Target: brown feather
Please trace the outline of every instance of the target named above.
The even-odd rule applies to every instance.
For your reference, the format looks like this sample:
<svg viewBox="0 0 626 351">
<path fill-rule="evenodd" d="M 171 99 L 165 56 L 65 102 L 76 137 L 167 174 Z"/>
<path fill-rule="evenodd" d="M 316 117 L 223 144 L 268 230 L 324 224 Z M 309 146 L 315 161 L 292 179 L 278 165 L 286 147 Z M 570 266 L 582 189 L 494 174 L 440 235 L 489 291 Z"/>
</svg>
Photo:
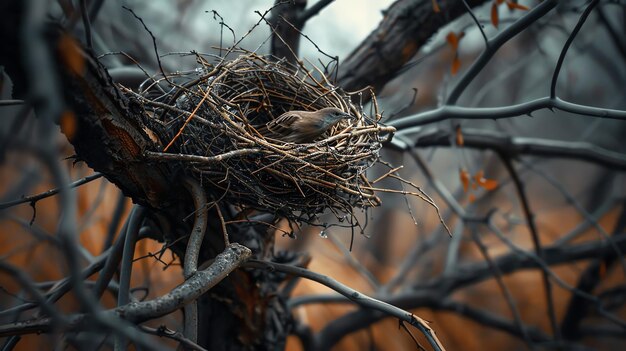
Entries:
<svg viewBox="0 0 626 351">
<path fill-rule="evenodd" d="M 324 133 L 330 128 L 341 120 L 350 116 L 338 108 L 325 108 L 317 111 L 289 111 L 282 114 L 275 119 L 267 123 L 265 127 L 270 133 L 266 136 L 288 142 L 299 143 L 306 143 L 311 142 Z"/>
</svg>

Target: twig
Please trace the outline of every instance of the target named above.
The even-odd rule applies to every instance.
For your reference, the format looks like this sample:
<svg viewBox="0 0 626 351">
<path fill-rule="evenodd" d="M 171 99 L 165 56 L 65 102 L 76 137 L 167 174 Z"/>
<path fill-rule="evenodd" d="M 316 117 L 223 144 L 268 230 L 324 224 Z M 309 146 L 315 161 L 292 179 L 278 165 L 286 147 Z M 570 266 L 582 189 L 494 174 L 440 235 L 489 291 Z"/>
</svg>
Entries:
<svg viewBox="0 0 626 351">
<path fill-rule="evenodd" d="M 144 332 L 159 336 L 168 338 L 179 342 L 181 346 L 183 346 L 187 349 L 195 350 L 200 351 L 209 351 L 196 343 L 189 339 L 185 337 L 182 333 L 175 331 L 171 330 L 164 326 L 160 326 L 159 328 L 153 328 L 146 326 L 142 326 L 138 327 Z"/>
<path fill-rule="evenodd" d="M 287 273 L 306 278 L 315 281 L 332 289 L 363 307 L 382 312 L 388 316 L 392 316 L 406 322 L 419 329 L 427 339 L 434 350 L 441 351 L 446 350 L 436 336 L 433 330 L 428 326 L 428 322 L 410 313 L 392 305 L 382 301 L 374 299 L 344 285 L 329 277 L 298 267 L 266 261 L 250 260 L 242 265 L 243 267 L 256 268 L 262 268 L 280 272 Z"/>
<path fill-rule="evenodd" d="M 34 204 L 41 199 L 56 195 L 61 191 L 61 188 L 55 188 L 39 194 L 29 196 L 24 198 L 3 203 L 0 204 L 0 210 L 1 210 L 20 204 L 25 203 L 29 203 Z M 85 184 L 90 182 L 103 176 L 103 173 L 94 173 L 94 174 L 83 178 L 73 182 L 67 185 L 66 188 L 74 188 Z"/>
<path fill-rule="evenodd" d="M 314 5 L 310 7 L 306 10 L 304 12 L 300 13 L 297 19 L 300 26 L 300 27 L 304 26 L 305 22 L 309 20 L 312 17 L 316 15 L 327 6 L 333 2 L 335 0 L 318 0 Z"/>
<path fill-rule="evenodd" d="M 626 120 L 626 111 L 602 108 L 576 104 L 557 98 L 544 97 L 523 103 L 501 107 L 475 108 L 452 106 L 443 106 L 439 108 L 399 119 L 394 121 L 390 121 L 389 124 L 397 129 L 401 135 L 403 130 L 409 128 L 437 122 L 450 119 L 464 119 L 471 120 L 498 119 L 515 117 L 529 115 L 538 110 L 545 109 L 555 109 L 575 114 L 592 117 L 623 120 Z"/>
<path fill-rule="evenodd" d="M 191 301 L 195 300 L 225 278 L 250 257 L 251 251 L 247 248 L 234 242 L 221 253 L 217 255 L 213 263 L 207 269 L 198 271 L 190 278 L 166 294 L 152 300 L 139 302 L 133 302 L 99 314 L 103 317 L 108 319 L 120 317 L 132 323 L 139 323 L 169 314 L 181 308 Z M 19 335 L 34 333 L 45 333 L 55 330 L 50 317 L 33 320 L 6 325 L 0 325 L 0 336 Z M 68 317 L 69 321 L 67 331 L 73 330 L 77 331 L 91 327 L 84 323 L 90 316 L 85 314 L 77 314 Z"/>
<path fill-rule="evenodd" d="M 208 215 L 207 200 L 204 190 L 196 180 L 189 178 L 185 178 L 185 185 L 193 199 L 195 210 L 194 214 L 195 216 L 193 228 L 189 238 L 185 252 L 183 272 L 184 279 L 188 279 L 197 271 L 198 263 L 198 258 L 203 239 L 207 228 Z M 198 330 L 198 315 L 197 302 L 195 300 L 184 306 L 184 336 L 192 342 L 197 342 Z"/>
<path fill-rule="evenodd" d="M 580 17 L 578 22 L 570 35 L 566 41 L 563 47 L 557 62 L 553 75 L 550 90 L 550 98 L 554 99 L 556 96 L 556 86 L 561 68 L 562 65 L 568 50 L 574 39 L 582 27 L 594 7 L 598 4 L 599 0 L 592 0 L 589 4 L 585 9 Z"/>
<path fill-rule="evenodd" d="M 171 81 L 170 81 L 167 74 L 166 75 L 162 66 L 156 42 L 156 39 L 152 32 L 148 29 L 147 25 L 144 23 L 143 19 L 136 15 L 134 11 L 126 6 L 122 6 L 122 8 L 130 12 L 136 19 L 140 21 L 140 22 L 144 28 L 149 34 L 152 40 L 156 59 L 160 70 L 165 80 L 169 83 L 173 85 L 175 84 Z"/>
<path fill-rule="evenodd" d="M 132 265 L 136 244 L 141 223 L 143 220 L 146 212 L 146 208 L 140 205 L 136 205 L 132 215 L 130 219 L 128 229 L 125 238 L 122 256 L 122 260 L 120 270 L 120 278 L 117 305 L 119 307 L 127 305 L 131 301 L 130 290 L 130 285 L 132 270 Z M 121 335 L 117 335 L 115 341 L 115 350 L 119 351 L 127 349 L 126 340 Z"/>
<path fill-rule="evenodd" d="M 89 49 L 93 49 L 93 43 L 92 34 L 91 29 L 92 31 L 90 20 L 87 9 L 86 0 L 80 0 L 79 2 L 81 15 L 85 32 L 85 36 L 86 44 Z"/>
<path fill-rule="evenodd" d="M 227 152 L 223 154 L 208 157 L 204 156 L 184 154 L 176 154 L 147 151 L 143 154 L 150 159 L 167 161 L 168 160 L 185 161 L 194 163 L 213 164 L 221 162 L 233 157 L 244 155 L 251 155 L 263 152 L 259 149 L 254 148 L 250 149 L 240 149 Z"/>
<path fill-rule="evenodd" d="M 614 170 L 626 170 L 626 155 L 599 146 L 588 142 L 575 142 L 538 138 L 520 137 L 512 136 L 498 132 L 475 129 L 463 129 L 464 147 L 486 150 L 496 150 L 506 154 L 513 158 L 517 158 L 523 155 L 529 155 L 546 158 L 553 157 L 588 161 Z M 414 142 L 413 147 L 446 146 L 451 146 L 452 131 L 434 128 L 419 132 L 419 138 Z M 407 149 L 411 144 L 406 144 Z"/>
<path fill-rule="evenodd" d="M 467 87 L 485 66 L 500 47 L 506 43 L 512 38 L 527 28 L 533 23 L 551 11 L 558 3 L 558 1 L 552 0 L 546 0 L 541 3 L 531 10 L 526 14 L 493 38 L 489 40 L 485 49 L 474 63 L 470 67 L 453 89 L 446 101 L 445 105 L 454 105 Z"/>
<path fill-rule="evenodd" d="M 503 154 L 499 154 L 500 158 L 512 179 L 516 189 L 530 233 L 531 237 L 536 253 L 540 259 L 544 259 L 544 252 L 541 243 L 539 233 L 535 225 L 534 216 L 531 211 L 529 202 L 522 182 L 509 157 Z M 550 322 L 554 335 L 557 340 L 561 340 L 560 331 L 558 327 L 556 314 L 554 304 L 554 299 L 552 295 L 552 287 L 549 280 L 548 275 L 545 271 L 542 271 L 542 277 L 544 285 L 546 300 Z"/>
</svg>

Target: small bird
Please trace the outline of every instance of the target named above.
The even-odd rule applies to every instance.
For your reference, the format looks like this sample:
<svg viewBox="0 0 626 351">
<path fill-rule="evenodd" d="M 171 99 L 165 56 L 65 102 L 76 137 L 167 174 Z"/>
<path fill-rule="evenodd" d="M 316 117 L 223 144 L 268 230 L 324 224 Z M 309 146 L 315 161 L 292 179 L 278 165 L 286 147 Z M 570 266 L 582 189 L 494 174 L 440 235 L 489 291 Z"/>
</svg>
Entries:
<svg viewBox="0 0 626 351">
<path fill-rule="evenodd" d="M 340 121 L 344 119 L 352 119 L 355 117 L 333 106 L 315 111 L 301 111 L 297 110 L 285 112 L 275 119 L 266 124 L 266 128 L 272 134 L 269 136 L 283 141 L 297 143 L 306 143 L 311 142 Z"/>
</svg>

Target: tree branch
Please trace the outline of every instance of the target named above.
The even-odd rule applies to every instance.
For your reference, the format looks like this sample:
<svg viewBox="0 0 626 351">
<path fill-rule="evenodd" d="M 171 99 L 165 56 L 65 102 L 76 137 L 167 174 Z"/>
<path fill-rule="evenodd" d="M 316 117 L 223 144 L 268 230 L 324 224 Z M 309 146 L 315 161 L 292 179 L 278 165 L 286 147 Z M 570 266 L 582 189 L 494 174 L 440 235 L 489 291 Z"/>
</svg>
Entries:
<svg viewBox="0 0 626 351">
<path fill-rule="evenodd" d="M 493 131 L 467 128 L 463 130 L 464 147 L 501 152 L 515 158 L 525 154 L 540 157 L 553 157 L 583 160 L 617 170 L 626 170 L 626 158 L 624 154 L 609 150 L 587 142 L 572 142 L 537 138 L 515 137 Z M 407 145 L 406 148 L 413 147 L 451 146 L 455 132 L 433 128 L 420 133 L 413 146 Z"/>
<path fill-rule="evenodd" d="M 347 91 L 356 91 L 368 86 L 372 87 L 379 92 L 396 74 L 438 30 L 467 12 L 465 6 L 461 1 L 445 0 L 437 0 L 440 9 L 438 13 L 434 12 L 432 2 L 427 0 L 397 0 L 384 13 L 384 18 L 375 30 L 370 33 L 366 39 L 357 46 L 341 65 L 338 77 L 338 84 Z M 487 2 L 487 0 L 472 0 L 467 2 L 469 6 L 474 7 Z"/>
<path fill-rule="evenodd" d="M 541 109 L 556 109 L 575 114 L 586 116 L 611 119 L 626 120 L 626 111 L 581 105 L 569 102 L 556 98 L 545 97 L 523 103 L 502 107 L 472 108 L 468 107 L 448 106 L 443 106 L 439 108 L 398 119 L 388 124 L 397 128 L 398 134 L 402 134 L 403 130 L 408 128 L 415 127 L 450 119 L 466 119 L 470 120 L 497 119 L 514 117 L 526 115 L 530 115 L 534 112 Z"/>
</svg>

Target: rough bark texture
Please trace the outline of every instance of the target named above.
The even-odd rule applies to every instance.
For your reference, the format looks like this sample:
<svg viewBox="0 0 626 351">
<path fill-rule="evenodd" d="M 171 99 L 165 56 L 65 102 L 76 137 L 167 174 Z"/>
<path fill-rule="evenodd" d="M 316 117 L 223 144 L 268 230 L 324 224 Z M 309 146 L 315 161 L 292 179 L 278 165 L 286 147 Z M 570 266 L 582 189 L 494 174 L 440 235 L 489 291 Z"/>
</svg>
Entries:
<svg viewBox="0 0 626 351">
<path fill-rule="evenodd" d="M 271 41 L 271 53 L 279 59 L 285 58 L 290 62 L 296 62 L 298 58 L 293 54 L 298 55 L 300 39 L 300 33 L 293 28 L 301 30 L 304 24 L 299 19 L 307 4 L 307 0 L 296 0 L 292 2 L 294 3 L 277 0 L 271 12 L 271 17 L 270 22 L 274 31 Z"/>
<path fill-rule="evenodd" d="M 340 66 L 338 78 L 339 86 L 348 91 L 353 91 L 361 89 L 367 86 L 372 86 L 376 91 L 380 91 L 390 80 L 394 78 L 397 71 L 415 55 L 418 51 L 439 29 L 467 12 L 461 0 L 437 0 L 440 11 L 435 13 L 432 0 L 398 0 L 389 7 L 384 13 L 384 18 L 377 28 L 360 44 L 356 48 Z M 468 0 L 467 3 L 472 7 L 484 4 L 488 0 Z"/>
<path fill-rule="evenodd" d="M 142 157 L 146 150 L 158 151 L 163 147 L 157 136 L 159 125 L 152 123 L 141 106 L 121 93 L 105 69 L 93 55 L 57 25 L 51 23 L 42 34 L 45 38 L 58 81 L 56 83 L 62 92 L 61 104 L 71 116 L 76 128 L 74 132 L 65 134 L 74 147 L 78 158 L 95 170 L 101 172 L 135 202 L 144 205 L 150 209 L 164 236 L 159 236 L 159 231 L 151 232 L 156 240 L 171 242 L 190 233 L 191 225 L 183 219 L 193 212 L 193 202 L 184 187 L 181 173 L 163 163 L 153 163 Z M 199 299 L 200 313 L 200 344 L 210 350 L 266 350 L 282 344 L 290 330 L 290 317 L 283 299 L 276 293 L 278 284 L 285 279 L 284 275 L 257 271 L 236 271 Z M 15 96 L 28 97 L 35 83 L 28 80 L 20 46 L 23 9 L 16 1 L 0 4 L 0 40 L 7 45 L 1 45 L 0 62 L 14 83 Z M 252 249 L 255 259 L 273 259 L 273 236 L 264 225 L 243 224 L 239 226 L 230 226 L 230 240 Z M 224 249 L 220 222 L 212 211 L 199 262 L 209 261 Z M 171 248 L 180 258 L 185 254 L 186 240 L 181 240 Z M 236 214 L 227 204 L 222 204 L 225 220 L 233 219 Z M 282 326 L 267 321 L 282 321 Z"/>
</svg>

